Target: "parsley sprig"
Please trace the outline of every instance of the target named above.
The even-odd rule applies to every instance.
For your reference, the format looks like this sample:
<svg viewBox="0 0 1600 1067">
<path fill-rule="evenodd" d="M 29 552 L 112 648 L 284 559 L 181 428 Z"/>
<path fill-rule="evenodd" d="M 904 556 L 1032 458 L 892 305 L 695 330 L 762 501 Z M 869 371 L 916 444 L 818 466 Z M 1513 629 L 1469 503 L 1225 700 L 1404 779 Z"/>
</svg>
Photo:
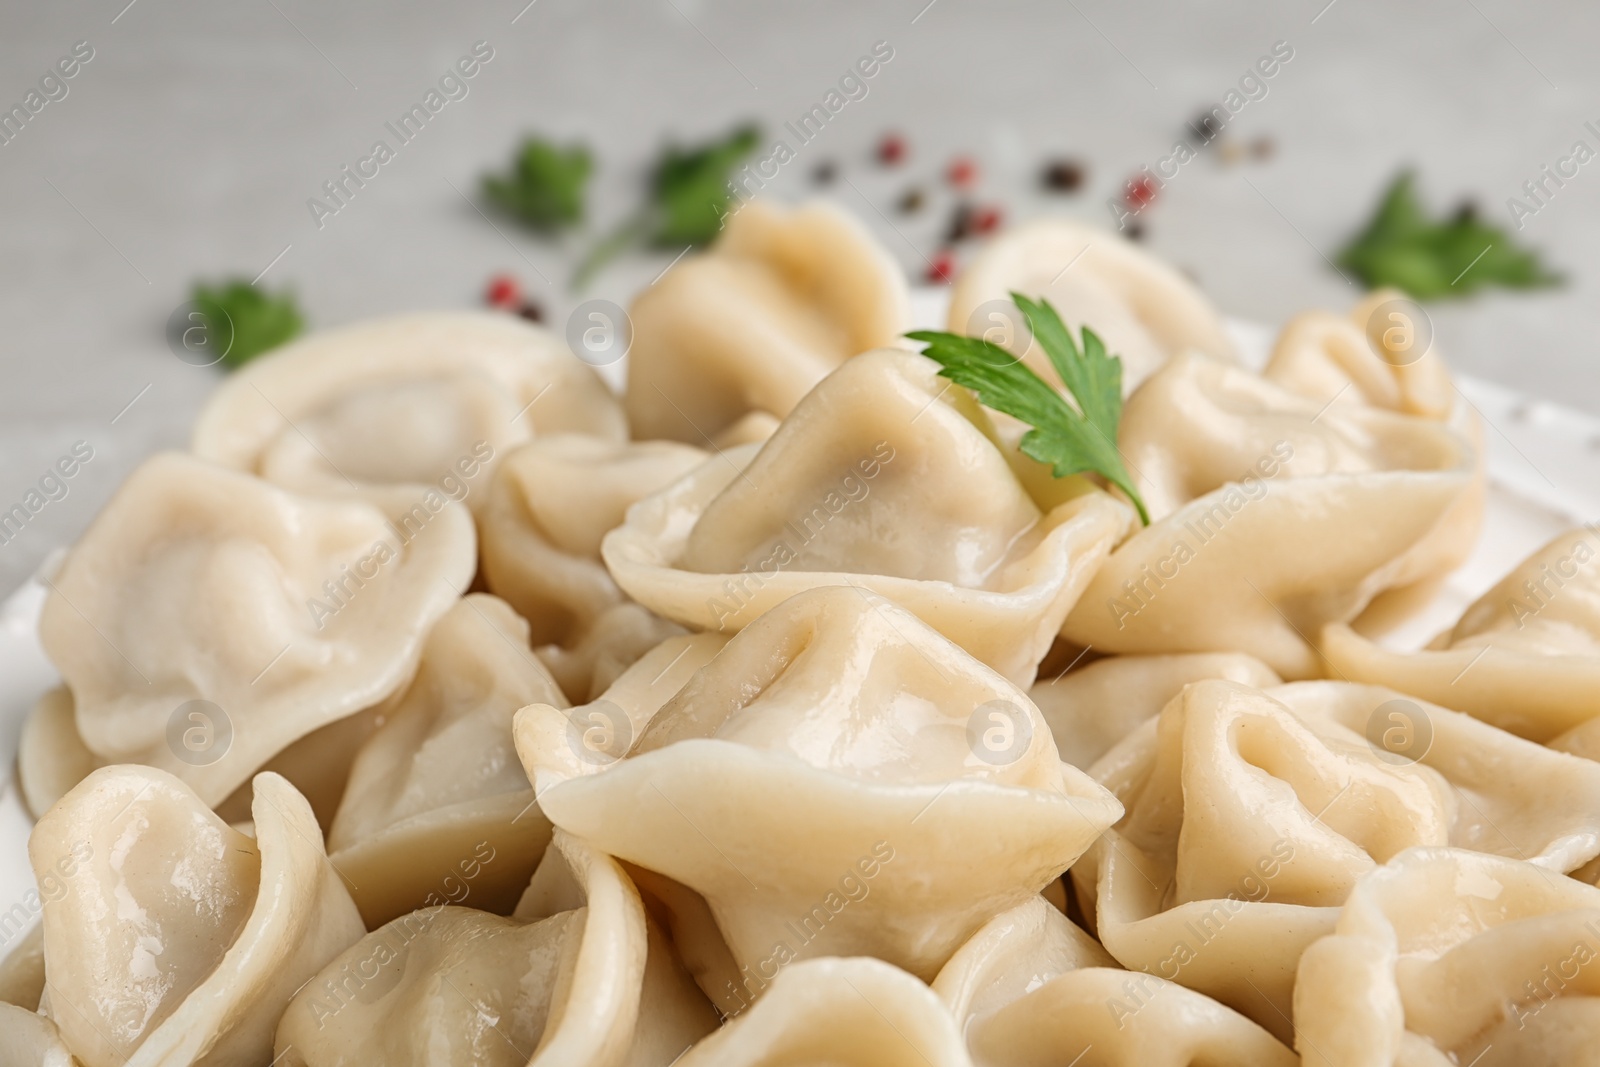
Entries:
<svg viewBox="0 0 1600 1067">
<path fill-rule="evenodd" d="M 1400 173 L 1387 189 L 1371 222 L 1339 253 L 1338 265 L 1353 272 L 1370 287 L 1394 286 L 1419 299 L 1464 296 L 1489 284 L 1513 288 L 1531 288 L 1559 284 L 1561 277 L 1545 268 L 1536 252 L 1517 248 L 1509 234 L 1478 219 L 1469 204 L 1443 221 L 1429 218 L 1416 193 L 1414 174 L 1408 171 Z"/>
<path fill-rule="evenodd" d="M 563 148 L 536 137 L 528 137 L 521 144 L 513 157 L 510 170 L 504 175 L 484 175 L 483 190 L 488 199 L 530 228 L 542 233 L 551 234 L 579 222 L 584 212 L 584 189 L 592 169 L 590 154 L 582 144 Z"/>
<path fill-rule="evenodd" d="M 642 208 L 591 250 L 574 274 L 573 287 L 580 288 L 603 265 L 629 245 L 642 241 L 653 247 L 674 249 L 709 244 L 719 233 L 730 202 L 729 177 L 735 166 L 757 147 L 760 135 L 758 126 L 741 125 L 726 136 L 692 148 L 668 145 L 650 172 L 648 199 Z"/>
<path fill-rule="evenodd" d="M 1021 452 L 1052 467 L 1056 478 L 1087 472 L 1098 474 L 1123 491 L 1134 504 L 1145 526 L 1151 521 L 1116 444 L 1122 408 L 1122 364 L 1120 358 L 1109 354 L 1100 338 L 1086 326 L 1081 329 L 1081 347 L 1048 301 L 1033 301 L 1015 292 L 1011 297 L 1026 318 L 1034 336 L 1077 406 L 1073 407 L 1061 393 L 1010 352 L 986 340 L 940 331 L 914 331 L 906 336 L 928 344 L 923 354 L 941 365 L 940 375 L 974 391 L 982 404 L 1024 421 L 1031 427 L 1019 442 Z"/>
<path fill-rule="evenodd" d="M 197 282 L 190 297 L 204 319 L 204 344 L 209 346 L 206 351 L 222 351 L 221 363 L 229 369 L 235 369 L 259 355 L 285 343 L 300 333 L 305 324 L 291 292 L 269 293 L 240 278 L 212 285 Z"/>
</svg>

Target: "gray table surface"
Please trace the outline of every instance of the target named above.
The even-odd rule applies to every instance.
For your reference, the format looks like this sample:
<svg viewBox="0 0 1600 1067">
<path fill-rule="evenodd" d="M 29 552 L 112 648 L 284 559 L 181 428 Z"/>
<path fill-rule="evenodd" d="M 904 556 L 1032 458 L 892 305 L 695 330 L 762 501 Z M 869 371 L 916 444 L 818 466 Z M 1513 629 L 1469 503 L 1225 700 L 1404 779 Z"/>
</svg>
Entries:
<svg viewBox="0 0 1600 1067">
<path fill-rule="evenodd" d="M 1518 6 L 1509 0 L 1115 3 L 1110 0 L 757 3 L 669 0 L 318 4 L 305 0 L 105 0 L 36 4 L 7 0 L 0 7 L 0 104 L 9 107 L 81 39 L 95 56 L 0 154 L 0 511 L 17 501 L 75 441 L 88 441 L 96 456 L 0 555 L 0 593 L 15 587 L 51 548 L 73 538 L 137 461 L 157 448 L 180 446 L 217 374 L 182 364 L 166 350 L 161 325 L 196 276 L 236 274 L 295 289 L 314 326 L 407 310 L 473 305 L 491 271 L 519 273 L 558 323 L 575 301 L 561 284 L 586 236 L 555 246 L 485 220 L 471 203 L 479 173 L 502 162 L 523 131 L 586 141 L 599 159 L 591 221 L 603 229 L 636 202 L 639 179 L 665 138 L 702 138 L 752 116 L 776 139 L 879 40 L 895 55 L 763 195 L 805 196 L 815 163 L 835 159 L 844 178 L 828 191 L 864 218 L 915 276 L 924 271 L 951 202 L 937 175 L 951 154 L 970 151 L 984 168 L 980 198 L 1004 204 L 1013 219 L 1055 210 L 1106 220 L 1105 202 L 1132 170 L 1163 157 L 1195 111 L 1219 100 L 1257 58 L 1285 40 L 1295 55 L 1230 127 L 1243 140 L 1270 135 L 1277 149 L 1270 160 L 1227 166 L 1214 154 L 1185 166 L 1150 213 L 1147 244 L 1195 276 L 1227 313 L 1273 323 L 1307 306 L 1345 307 L 1357 294 L 1325 261 L 1369 211 L 1380 188 L 1400 165 L 1417 166 L 1425 195 L 1439 208 L 1471 195 L 1491 218 L 1509 220 L 1505 200 L 1582 138 L 1600 147 L 1583 123 L 1600 119 L 1594 52 L 1600 9 L 1573 2 Z M 1600 162 L 1582 169 L 1519 234 L 1571 278 L 1563 289 L 1434 306 L 1439 343 L 1459 369 L 1598 413 Z M 479 40 L 494 58 L 339 214 L 317 226 L 305 204 Z M 1038 161 L 1056 152 L 1087 160 L 1090 184 L 1082 196 L 1051 200 L 1035 190 Z M 631 258 L 600 276 L 592 292 L 621 300 L 664 268 L 671 254 Z M 870 163 L 871 145 L 887 128 L 905 131 L 912 157 L 891 173 Z M 927 184 L 931 206 L 919 216 L 897 216 L 893 204 L 911 183 Z"/>
</svg>

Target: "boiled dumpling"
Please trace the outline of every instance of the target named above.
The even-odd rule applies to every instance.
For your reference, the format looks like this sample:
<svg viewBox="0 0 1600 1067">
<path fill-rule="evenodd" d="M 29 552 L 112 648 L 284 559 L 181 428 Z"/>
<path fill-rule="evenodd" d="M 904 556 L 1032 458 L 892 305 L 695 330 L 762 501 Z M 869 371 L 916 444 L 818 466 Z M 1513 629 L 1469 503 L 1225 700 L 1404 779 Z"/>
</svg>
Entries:
<svg viewBox="0 0 1600 1067">
<path fill-rule="evenodd" d="M 566 707 L 561 691 L 528 646 L 528 625 L 501 600 L 485 594 L 471 594 L 446 613 L 428 636 L 416 676 L 383 710 L 387 720 L 355 758 L 345 795 L 328 835 L 330 853 L 354 885 L 352 892 L 370 928 L 424 905 L 430 894 L 450 900 L 446 878 L 460 883 L 459 862 L 472 857 L 495 856 L 471 883 L 472 906 L 481 910 L 509 912 L 549 842 L 550 826 L 536 807 L 531 786 L 517 758 L 511 735 L 512 717 L 520 707 L 537 702 Z"/>
<path fill-rule="evenodd" d="M 551 821 L 627 861 L 663 874 L 704 895 L 753 995 L 791 958 L 869 953 L 930 979 L 963 939 L 994 914 L 1040 893 L 1119 815 L 1119 805 L 1082 773 L 1062 763 L 1039 714 L 1022 692 L 894 604 L 865 590 L 826 586 L 789 599 L 738 634 L 642 727 L 613 707 L 525 708 L 516 719 L 517 746 Z M 606 723 L 611 744 L 596 750 L 584 742 Z"/>
<path fill-rule="evenodd" d="M 1161 368 L 1127 403 L 1119 436 L 1121 448 L 1154 521 L 1134 534 L 1099 569 L 1062 628 L 1068 640 L 1106 652 L 1244 651 L 1262 660 L 1285 678 L 1316 677 L 1321 665 L 1310 643 L 1326 622 L 1354 619 L 1381 591 L 1418 582 L 1452 569 L 1471 545 L 1474 516 L 1455 507 L 1473 489 L 1476 454 L 1464 437 L 1437 422 L 1365 407 L 1327 408 L 1244 371 L 1185 355 Z"/>
<path fill-rule="evenodd" d="M 8 953 L 0 963 L 0 1004 L 13 1004 L 33 1011 L 38 1007 L 45 983 L 42 923 L 34 926 L 13 943 L 7 942 Z M 11 931 L 10 938 L 22 931 L 13 926 L 18 918 L 14 909 L 7 913 L 0 927 Z M 38 891 L 34 890 L 24 897 L 24 910 L 31 910 L 36 906 L 42 907 Z M 66 858 L 66 864 L 75 870 L 76 858 Z"/>
<path fill-rule="evenodd" d="M 956 1017 L 976 1067 L 1058 1067 L 1069 1062 L 1089 1067 L 1292 1067 L 1298 1062 L 1291 1051 L 1256 1024 L 1214 1000 L 1156 976 L 1119 969 L 1106 951 L 1044 900 L 1036 899 L 994 918 L 954 955 L 932 986 Z"/>
<path fill-rule="evenodd" d="M 496 473 L 483 523 L 483 569 L 488 587 L 530 622 L 534 644 L 571 643 L 602 611 L 624 599 L 599 559 L 603 535 L 621 524 L 628 506 L 671 483 L 705 460 L 707 453 L 689 446 L 667 441 L 617 442 L 586 435 L 555 435 L 530 441 L 507 456 Z"/>
<path fill-rule="evenodd" d="M 660 617 L 633 601 L 623 600 L 602 611 L 571 647 L 553 644 L 537 647 L 535 652 L 571 700 L 581 702 L 596 698 L 642 655 L 669 638 L 685 633 L 684 628 Z"/>
<path fill-rule="evenodd" d="M 1411 653 L 1391 651 L 1369 642 L 1345 626 L 1331 625 L 1322 634 L 1322 651 L 1335 671 L 1352 680 L 1381 684 L 1478 717 L 1515 734 L 1589 756 L 1600 756 L 1600 735 L 1584 725 L 1600 718 L 1600 561 L 1600 538 L 1592 527 L 1568 529 L 1534 553 L 1468 608 L 1454 627 L 1438 636 L 1426 649 Z"/>
<path fill-rule="evenodd" d="M 0 1002 L 0 1062 L 10 1067 L 80 1067 L 62 1040 L 57 1028 L 49 1018 L 13 1004 Z"/>
<path fill-rule="evenodd" d="M 487 498 L 492 468 L 512 447 L 536 434 L 574 432 L 625 440 L 626 428 L 620 405 L 592 368 L 575 358 L 556 335 L 511 316 L 486 312 L 451 312 L 392 317 L 319 333 L 257 360 L 231 375 L 218 389 L 200 415 L 191 444 L 197 455 L 303 492 L 343 492 L 357 486 L 410 485 L 432 488 L 474 507 Z"/>
<path fill-rule="evenodd" d="M 1306 311 L 1292 318 L 1280 332 L 1263 376 L 1320 404 L 1359 404 L 1439 420 L 1448 419 L 1454 407 L 1453 386 L 1443 359 L 1425 334 L 1420 334 L 1407 309 L 1385 306 L 1408 300 L 1398 290 L 1384 289 L 1369 294 L 1344 317 L 1325 311 Z M 1427 345 L 1418 353 L 1416 346 Z"/>
<path fill-rule="evenodd" d="M 606 536 L 601 553 L 619 585 L 646 608 L 690 627 L 736 631 L 793 594 L 819 586 L 849 584 L 887 596 L 1015 682 L 1029 684 L 1070 605 L 1129 521 L 1128 509 L 1095 490 L 1043 513 L 1013 473 L 983 410 L 968 393 L 937 377 L 937 365 L 920 356 L 884 349 L 853 358 L 815 388 L 764 445 L 728 450 L 630 510 L 626 524 Z"/>
<path fill-rule="evenodd" d="M 1522 861 L 1455 849 L 1410 849 L 1364 877 L 1351 894 L 1331 935 L 1311 946 L 1301 960 L 1294 1004 L 1297 1046 L 1307 1067 L 1446 1067 L 1460 1063 L 1486 1067 L 1572 1067 L 1595 1062 L 1594 1036 L 1600 1024 L 1596 934 L 1600 929 L 1600 890 Z"/>
<path fill-rule="evenodd" d="M 893 259 L 856 220 L 824 202 L 783 209 L 759 200 L 746 203 L 727 220 L 725 231 L 709 252 L 685 258 L 637 297 L 631 309 L 633 337 L 629 357 L 626 402 L 634 437 L 671 439 L 706 446 L 751 411 L 783 418 L 816 383 L 852 355 L 895 343 L 910 326 L 908 293 L 903 275 Z"/>
<path fill-rule="evenodd" d="M 864 958 L 824 958 L 791 964 L 777 973 L 769 991 L 745 1013 L 738 1015 L 683 1056 L 677 1067 L 798 1067 L 815 1064 L 830 1067 L 971 1067 L 953 1019 L 927 986 L 910 975 L 876 959 Z"/>
<path fill-rule="evenodd" d="M 72 692 L 63 684 L 47 692 L 36 704 L 25 721 L 19 742 L 17 772 L 19 787 L 26 805 L 36 818 L 41 816 L 74 786 L 103 762 L 84 745 L 77 729 Z"/>
<path fill-rule="evenodd" d="M 396 1067 L 451 1067 L 463 1063 L 510 1067 L 665 1067 L 716 1024 L 715 1014 L 671 954 L 669 943 L 654 929 L 630 880 L 614 860 L 558 832 L 511 919 L 465 907 L 439 906 L 409 913 L 372 932 L 332 961 L 293 998 L 277 1031 L 277 1053 L 285 1067 L 349 1067 L 378 1063 Z"/>
<path fill-rule="evenodd" d="M 1049 301 L 1067 323 L 1091 328 L 1123 362 L 1123 388 L 1126 395 L 1171 358 L 1193 351 L 1231 364 L 1237 358 L 1220 316 L 1205 297 L 1180 274 L 1116 234 L 1064 219 L 1042 219 L 1013 229 L 990 243 L 958 278 L 949 303 L 948 329 L 959 334 L 981 336 L 1014 350 L 1023 338 L 1015 328 L 1022 320 L 1011 305 L 1010 293 Z M 1037 345 L 1023 353 L 1027 362 L 1048 381 L 1055 381 L 1047 359 Z"/>
<path fill-rule="evenodd" d="M 1108 657 L 1038 682 L 1028 691 L 1048 725 L 1063 759 L 1081 769 L 1089 769 L 1103 754 L 1140 724 L 1156 716 L 1187 684 L 1211 677 L 1261 688 L 1277 685 L 1282 680 L 1259 660 L 1241 653 L 1197 653 L 1176 655 Z"/>
<path fill-rule="evenodd" d="M 246 475 L 180 454 L 163 454 L 141 464 L 76 545 L 50 584 L 40 623 L 40 640 L 71 690 L 77 734 L 99 762 L 136 762 L 164 768 L 189 783 L 209 806 L 219 804 L 267 760 L 314 730 L 379 703 L 403 685 L 415 668 L 425 633 L 471 581 L 475 540 L 468 512 L 441 497 L 426 522 L 414 527 L 399 517 L 415 496 L 407 489 L 374 490 L 339 498 L 303 497 Z"/>
<path fill-rule="evenodd" d="M 219 1067 L 272 1061 L 272 1034 L 290 996 L 329 960 L 362 937 L 363 926 L 344 885 L 323 852 L 321 833 L 304 798 L 276 774 L 255 779 L 254 840 L 228 827 L 181 781 L 153 767 L 115 766 L 94 771 L 39 821 L 29 841 L 30 860 L 41 881 L 69 855 L 77 862 L 60 895 L 46 895 L 43 911 L 46 987 L 41 1009 L 58 1026 L 62 1041 L 85 1067 L 180 1067 L 191 1064 Z"/>
<path fill-rule="evenodd" d="M 1125 803 L 1129 815 L 1072 870 L 1077 890 L 1093 908 L 1101 941 L 1120 962 L 1214 996 L 1286 1040 L 1295 964 L 1306 946 L 1330 930 L 1343 899 L 1359 877 L 1409 846 L 1452 844 L 1528 858 L 1557 872 L 1573 870 L 1600 852 L 1600 766 L 1550 752 L 1445 709 L 1415 704 L 1388 690 L 1330 682 L 1293 684 L 1264 692 L 1226 681 L 1201 681 L 1188 686 L 1161 714 L 1108 753 L 1093 770 Z M 1369 743 L 1374 721 L 1386 731 L 1395 712 L 1432 740 L 1393 750 Z M 1562 813 L 1550 813 L 1546 793 L 1562 796 Z"/>
</svg>

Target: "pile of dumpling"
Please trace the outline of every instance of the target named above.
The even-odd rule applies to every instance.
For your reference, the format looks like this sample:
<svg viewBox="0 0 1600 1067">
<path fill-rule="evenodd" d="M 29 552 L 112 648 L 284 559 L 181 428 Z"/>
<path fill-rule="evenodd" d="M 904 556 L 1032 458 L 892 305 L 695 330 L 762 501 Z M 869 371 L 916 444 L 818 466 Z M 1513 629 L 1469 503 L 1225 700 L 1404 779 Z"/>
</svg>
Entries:
<svg viewBox="0 0 1600 1067">
<path fill-rule="evenodd" d="M 419 314 L 320 333 L 229 377 L 202 414 L 190 449 L 140 466 L 47 581 L 40 638 L 65 681 L 30 716 L 19 757 L 42 920 L 0 968 L 0 1064 L 114 1066 L 538 1065 L 542 1067 L 1053 1067 L 1108 1065 L 1557 1065 L 1600 1061 L 1600 689 L 1600 531 L 1576 528 L 1519 565 L 1424 651 L 1395 652 L 1376 639 L 1419 609 L 1474 547 L 1486 489 L 1476 427 L 1435 352 L 1401 359 L 1367 323 L 1393 293 L 1288 323 L 1263 374 L 1243 369 L 1217 314 L 1185 279 L 1113 235 L 1050 220 L 994 240 L 952 289 L 951 330 L 984 334 L 1011 290 L 1041 297 L 1123 357 L 1126 400 L 1118 443 L 1152 520 L 1087 475 L 1059 479 L 1016 448 L 1025 425 L 981 406 L 912 347 L 905 279 L 857 223 L 829 206 L 750 203 L 711 250 L 679 263 L 635 300 L 624 398 L 552 333 L 498 313 Z M 1044 356 L 1015 330 L 995 335 L 1050 379 Z"/>
</svg>

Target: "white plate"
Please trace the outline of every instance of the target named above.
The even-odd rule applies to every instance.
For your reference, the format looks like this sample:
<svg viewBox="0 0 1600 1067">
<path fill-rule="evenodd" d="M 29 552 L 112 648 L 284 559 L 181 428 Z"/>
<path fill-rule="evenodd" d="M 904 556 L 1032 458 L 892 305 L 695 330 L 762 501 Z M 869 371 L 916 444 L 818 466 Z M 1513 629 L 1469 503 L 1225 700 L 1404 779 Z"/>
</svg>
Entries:
<svg viewBox="0 0 1600 1067">
<path fill-rule="evenodd" d="M 1600 420 L 1552 404 L 1531 400 L 1499 385 L 1461 378 L 1460 395 L 1478 411 L 1485 424 L 1490 490 L 1484 531 L 1473 557 L 1455 574 L 1427 610 L 1383 640 L 1394 647 L 1418 647 L 1447 625 L 1517 562 L 1567 527 L 1600 517 Z M 0 606 L 0 830 L 0 917 L 7 914 L 35 888 L 25 849 L 30 822 L 13 779 L 17 738 L 23 720 L 33 703 L 60 679 L 39 647 L 35 629 L 45 590 L 35 578 Z M 1264 365 L 1273 331 L 1251 323 L 1230 323 L 1230 329 L 1248 363 Z M 915 291 L 912 316 L 918 327 L 941 328 L 947 290 Z M 0 957 L 19 940 L 0 933 Z M 616 386 L 624 377 L 619 364 L 607 376 Z"/>
</svg>

